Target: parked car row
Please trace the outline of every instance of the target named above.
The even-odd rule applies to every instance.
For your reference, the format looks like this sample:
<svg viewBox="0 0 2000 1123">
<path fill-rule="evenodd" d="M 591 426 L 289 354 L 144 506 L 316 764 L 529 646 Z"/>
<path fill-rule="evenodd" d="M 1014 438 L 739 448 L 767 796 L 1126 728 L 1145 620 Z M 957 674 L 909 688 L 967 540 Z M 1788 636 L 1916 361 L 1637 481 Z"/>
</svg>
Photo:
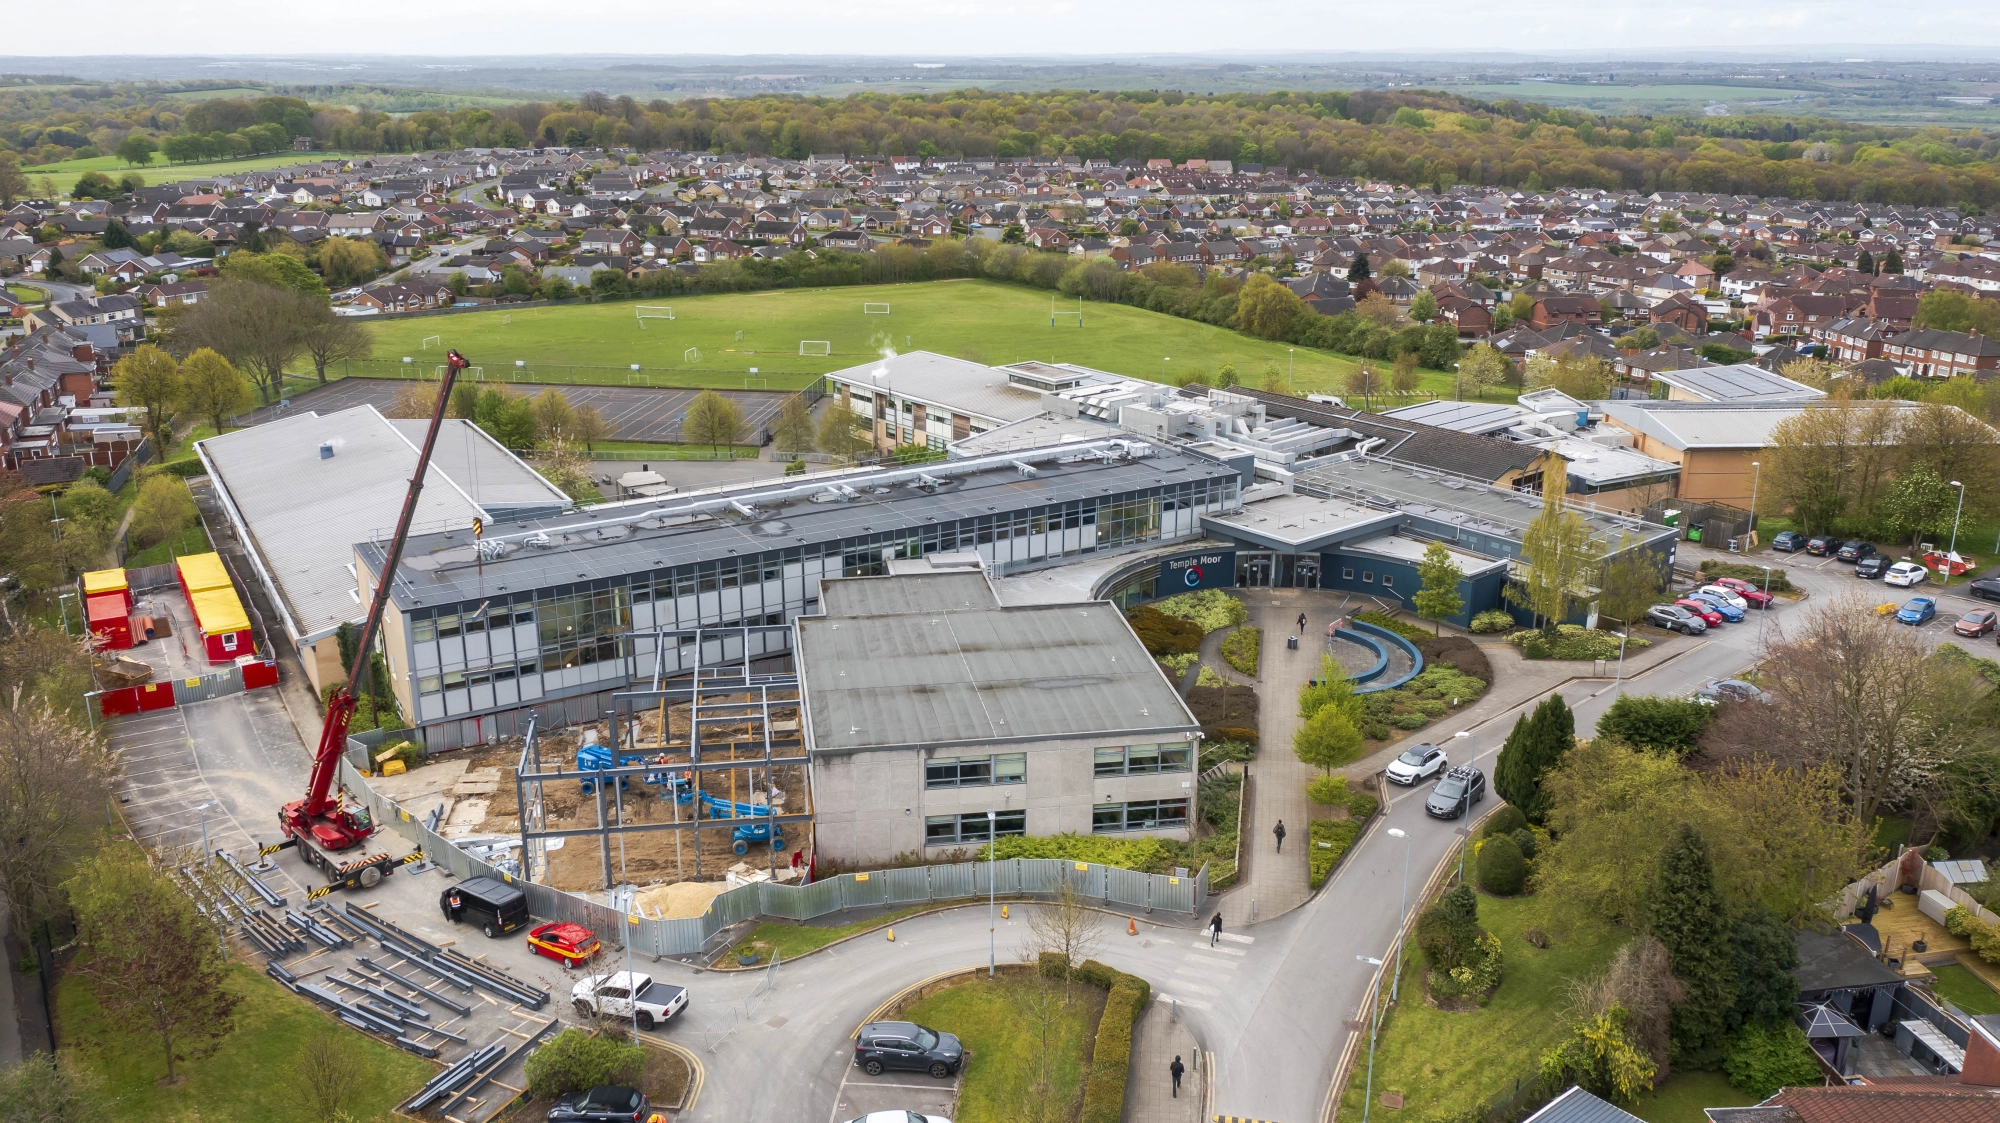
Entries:
<svg viewBox="0 0 2000 1123">
<path fill-rule="evenodd" d="M 1747 581 L 1730 577 L 1719 577 L 1667 605 L 1659 605 L 1649 609 L 1645 618 L 1647 623 L 1689 635 L 1698 635 L 1725 622 L 1741 622 L 1749 610 L 1770 608 L 1776 598 Z"/>
</svg>

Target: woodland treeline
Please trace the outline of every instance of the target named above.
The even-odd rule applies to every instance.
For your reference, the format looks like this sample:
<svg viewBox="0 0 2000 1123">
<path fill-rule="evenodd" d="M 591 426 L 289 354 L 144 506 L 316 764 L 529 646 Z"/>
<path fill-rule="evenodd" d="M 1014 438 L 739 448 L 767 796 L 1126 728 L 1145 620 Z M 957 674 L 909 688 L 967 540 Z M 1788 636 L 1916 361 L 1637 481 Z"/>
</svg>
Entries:
<svg viewBox="0 0 2000 1123">
<path fill-rule="evenodd" d="M 2000 201 L 2000 133 L 1868 126 L 1817 118 L 1605 116 L 1514 101 L 1489 102 L 1425 90 L 1200 94 L 1150 91 L 957 92 L 933 94 L 639 101 L 592 92 L 573 102 L 538 102 L 397 116 L 280 96 L 199 100 L 65 97 L 34 87 L 0 91 L 0 148 L 18 151 L 24 164 L 112 151 L 135 130 L 162 143 L 177 135 L 203 137 L 208 144 L 177 146 L 202 158 L 269 150 L 279 134 L 311 135 L 330 152 L 402 152 L 470 146 L 609 146 L 803 158 L 815 152 L 899 156 L 1076 156 L 1086 158 L 1205 158 L 1424 185 L 1478 184 L 1533 189 L 1567 186 L 1638 190 L 1679 190 L 1984 208 Z"/>
</svg>

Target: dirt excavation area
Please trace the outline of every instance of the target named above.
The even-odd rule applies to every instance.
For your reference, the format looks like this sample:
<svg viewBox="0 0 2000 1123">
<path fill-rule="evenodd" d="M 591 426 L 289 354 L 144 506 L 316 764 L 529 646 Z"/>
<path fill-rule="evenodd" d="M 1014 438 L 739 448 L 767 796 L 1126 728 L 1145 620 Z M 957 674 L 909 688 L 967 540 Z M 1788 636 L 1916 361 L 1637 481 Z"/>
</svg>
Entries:
<svg viewBox="0 0 2000 1123">
<path fill-rule="evenodd" d="M 601 899 L 612 886 L 635 886 L 637 906 L 650 918 L 700 917 L 713 896 L 745 880 L 796 880 L 792 856 L 810 851 L 810 823 L 782 824 L 782 847 L 775 854 L 764 839 L 735 840 L 737 829 L 764 826 L 763 807 L 785 816 L 810 809 L 802 765 L 766 766 L 762 717 L 732 721 L 702 720 L 700 773 L 691 772 L 685 706 L 668 711 L 669 736 L 661 740 L 659 711 L 641 716 L 628 727 L 621 756 L 637 756 L 660 770 L 590 791 L 576 777 L 524 785 L 531 811 L 539 786 L 544 830 L 596 829 L 600 823 L 638 825 L 700 822 L 702 827 L 611 833 L 608 842 L 610 885 L 605 878 L 606 852 L 598 837 L 580 836 L 545 841 L 547 870 L 533 869 L 533 880 Z M 523 743 L 517 738 L 497 744 L 444 753 L 402 775 L 374 777 L 370 783 L 421 822 L 438 814 L 437 832 L 491 861 L 519 860 L 520 821 L 516 777 Z M 580 746 L 609 744 L 606 721 L 537 735 L 541 771 L 576 770 Z M 795 702 L 782 719 L 773 714 L 771 757 L 800 757 Z"/>
</svg>

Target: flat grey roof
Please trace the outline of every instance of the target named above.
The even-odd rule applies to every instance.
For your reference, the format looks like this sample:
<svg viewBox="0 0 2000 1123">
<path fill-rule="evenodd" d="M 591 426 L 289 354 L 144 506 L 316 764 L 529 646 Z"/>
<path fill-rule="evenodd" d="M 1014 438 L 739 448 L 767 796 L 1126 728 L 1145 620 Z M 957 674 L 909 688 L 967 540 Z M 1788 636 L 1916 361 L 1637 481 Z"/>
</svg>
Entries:
<svg viewBox="0 0 2000 1123">
<path fill-rule="evenodd" d="M 1657 372 L 1654 377 L 1714 402 L 1811 401 L 1826 397 L 1823 392 L 1748 363 Z"/>
<path fill-rule="evenodd" d="M 1039 393 L 1012 386 L 1005 370 L 926 351 L 915 351 L 828 373 L 827 379 L 938 405 L 1004 422 L 1021 420 L 1042 412 Z"/>
<path fill-rule="evenodd" d="M 1439 399 L 1383 411 L 1382 416 L 1399 420 L 1413 421 L 1459 432 L 1486 435 L 1498 432 L 1533 416 L 1528 411 L 1508 403 L 1461 402 Z"/>
<path fill-rule="evenodd" d="M 505 517 L 513 511 L 553 512 L 572 505 L 570 498 L 468 419 L 445 418 L 431 461 L 478 503 L 496 517 Z M 430 421 L 423 419 L 387 419 L 414 448 L 420 449 Z"/>
<path fill-rule="evenodd" d="M 354 543 L 393 533 L 419 451 L 371 406 L 365 405 L 327 415 L 309 412 L 208 438 L 196 446 L 247 532 L 298 639 L 319 635 L 362 615 L 355 575 L 349 571 Z M 413 524 L 415 529 L 469 528 L 473 519 L 487 514 L 433 459 Z M 324 442 L 333 442 L 334 456 L 322 460 L 319 449 Z"/>
<path fill-rule="evenodd" d="M 1761 449 L 1769 446 L 1773 428 L 1781 422 L 1797 415 L 1807 404 L 1734 405 L 1694 402 L 1605 401 L 1597 404 L 1610 420 L 1681 451 L 1692 449 Z"/>
<path fill-rule="evenodd" d="M 1542 508 L 1540 496 L 1490 485 L 1477 480 L 1372 457 L 1344 460 L 1328 458 L 1307 463 L 1297 474 L 1296 483 L 1353 502 L 1442 522 L 1517 541 Z M 1565 504 L 1585 520 L 1594 533 L 1614 543 L 1627 532 L 1646 539 L 1668 528 L 1604 510 L 1571 496 Z"/>
<path fill-rule="evenodd" d="M 796 654 L 815 752 L 1098 738 L 1111 743 L 1181 738 L 1199 727 L 1174 689 L 1115 608 L 1106 602 L 1002 607 L 983 574 L 975 572 L 832 579 L 822 583 L 822 616 L 798 618 Z"/>
<path fill-rule="evenodd" d="M 1362 532 L 1392 527 L 1398 520 L 1396 512 L 1338 497 L 1330 498 L 1294 492 L 1259 495 L 1254 491 L 1245 493 L 1242 509 L 1224 514 L 1203 516 L 1203 526 L 1212 532 L 1238 534 L 1296 551 L 1318 548 Z"/>
<path fill-rule="evenodd" d="M 872 534 L 915 533 L 932 524 L 1055 504 L 1088 501 L 1155 486 L 1236 476 L 1233 469 L 1200 455 L 1155 445 L 1143 458 L 1106 460 L 1088 457 L 1082 452 L 1100 441 L 909 468 L 868 469 L 750 483 L 683 494 L 598 505 L 560 516 L 489 524 L 484 536 L 506 541 L 506 552 L 479 565 L 468 528 L 411 537 L 394 589 L 395 603 L 407 610 L 707 562 L 716 562 Z M 372 569 L 380 570 L 382 550 L 370 541 L 355 548 Z M 854 493 L 837 501 L 816 501 L 838 486 Z M 941 486 L 919 486 L 920 476 L 934 473 Z M 1032 461 L 1035 475 L 1024 475 L 1015 463 Z M 533 534 L 546 537 L 540 546 L 522 543 Z M 1120 441 L 1123 435 L 1107 432 L 1106 441 Z M 730 508 L 732 500 L 754 514 Z"/>
</svg>

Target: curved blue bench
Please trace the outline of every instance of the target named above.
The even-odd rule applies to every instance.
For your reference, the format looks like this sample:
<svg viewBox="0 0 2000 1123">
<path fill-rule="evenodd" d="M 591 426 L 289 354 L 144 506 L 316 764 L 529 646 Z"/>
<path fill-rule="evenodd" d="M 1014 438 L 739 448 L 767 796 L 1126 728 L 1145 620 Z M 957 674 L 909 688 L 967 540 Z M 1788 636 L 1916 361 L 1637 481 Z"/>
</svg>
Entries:
<svg viewBox="0 0 2000 1123">
<path fill-rule="evenodd" d="M 1385 646 L 1373 637 L 1347 629 L 1339 629 L 1333 632 L 1334 638 L 1361 646 L 1375 655 L 1375 662 L 1368 670 L 1348 676 L 1357 685 L 1370 682 L 1382 675 L 1387 668 L 1389 660 L 1388 652 Z"/>
<path fill-rule="evenodd" d="M 1349 628 L 1337 631 L 1336 635 L 1374 648 L 1382 655 L 1375 668 L 1367 676 L 1354 676 L 1357 683 L 1369 683 L 1365 686 L 1357 686 L 1356 693 L 1369 693 L 1392 689 L 1405 684 L 1422 671 L 1424 664 L 1420 653 L 1410 641 L 1391 630 L 1363 621 L 1355 620 L 1350 623 Z M 1388 680 L 1373 681 L 1386 670 L 1388 659 L 1387 649 L 1384 644 L 1394 645 L 1403 651 L 1412 662 L 1409 672 Z"/>
</svg>

